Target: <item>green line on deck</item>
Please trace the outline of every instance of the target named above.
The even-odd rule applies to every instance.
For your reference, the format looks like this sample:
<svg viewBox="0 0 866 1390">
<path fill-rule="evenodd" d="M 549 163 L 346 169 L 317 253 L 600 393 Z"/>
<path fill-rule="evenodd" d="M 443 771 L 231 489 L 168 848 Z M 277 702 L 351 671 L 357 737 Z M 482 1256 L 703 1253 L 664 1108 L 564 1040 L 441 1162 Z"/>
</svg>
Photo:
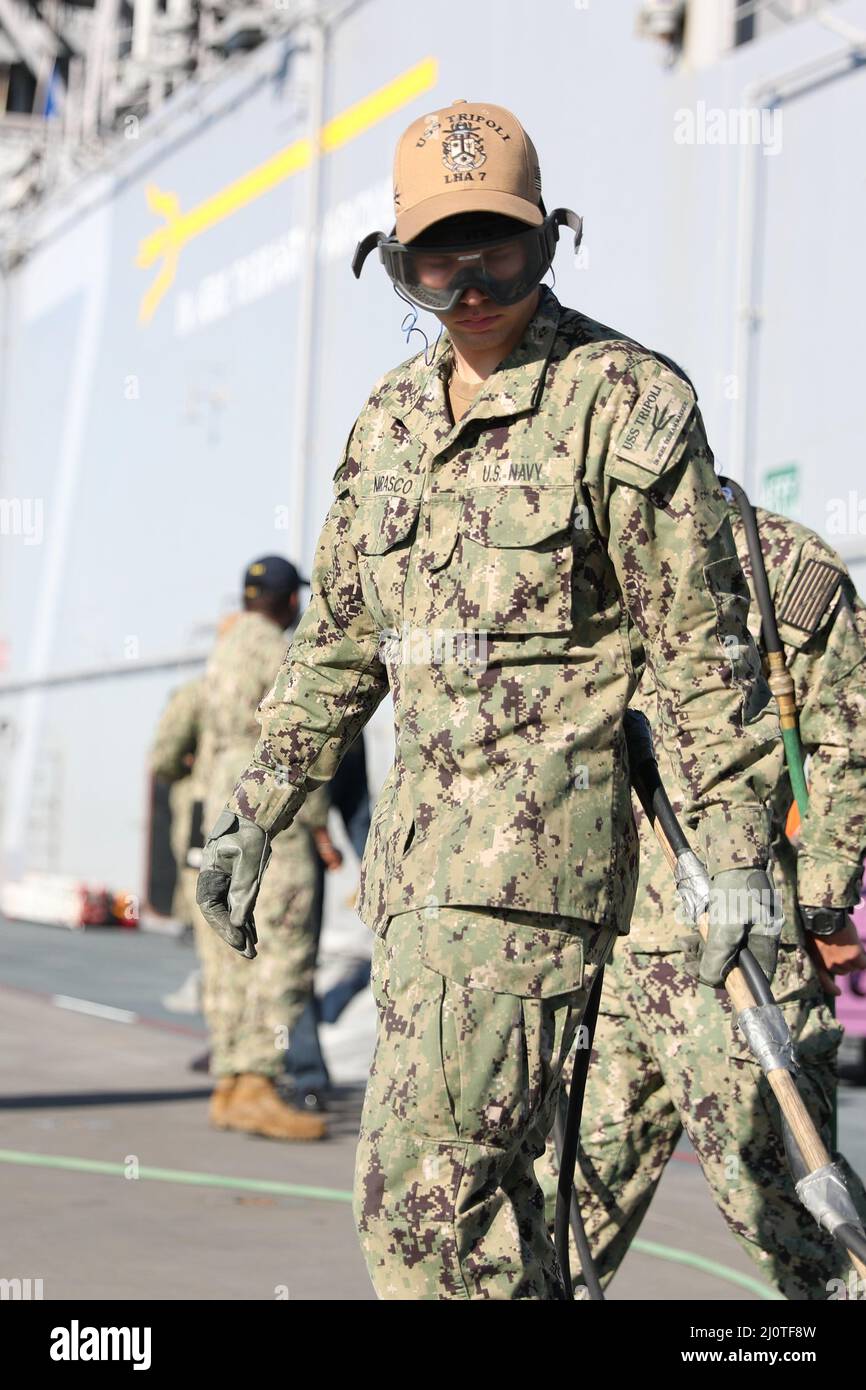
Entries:
<svg viewBox="0 0 866 1390">
<path fill-rule="evenodd" d="M 140 1166 L 135 1180 L 149 1180 L 343 1203 L 350 1204 L 353 1196 L 349 1191 L 262 1179 L 237 1178 L 210 1173 Z M 760 1281 L 717 1262 L 678 1248 L 635 1238 L 631 1248 L 644 1254 L 696 1269 L 747 1290 L 763 1300 L 784 1301 L 783 1296 Z M 91 1173 L 126 1178 L 127 1170 L 124 1164 L 69 1156 L 40 1154 L 0 1148 L 0 1163 Z"/>
<path fill-rule="evenodd" d="M 748 1290 L 762 1299 L 770 1301 L 786 1301 L 783 1295 L 758 1279 L 696 1254 L 676 1248 L 637 1238 L 632 1241 L 630 1248 L 648 1255 L 694 1268 L 715 1276 Z"/>
<path fill-rule="evenodd" d="M 262 1179 L 242 1178 L 184 1170 L 156 1168 L 141 1165 L 134 1180 L 150 1180 L 294 1197 L 304 1197 L 319 1200 L 350 1203 L 353 1195 L 348 1191 Z M 127 1177 L 127 1170 L 124 1164 L 68 1156 L 36 1154 L 13 1150 L 0 1149 L 0 1162 L 31 1166 Z"/>
</svg>

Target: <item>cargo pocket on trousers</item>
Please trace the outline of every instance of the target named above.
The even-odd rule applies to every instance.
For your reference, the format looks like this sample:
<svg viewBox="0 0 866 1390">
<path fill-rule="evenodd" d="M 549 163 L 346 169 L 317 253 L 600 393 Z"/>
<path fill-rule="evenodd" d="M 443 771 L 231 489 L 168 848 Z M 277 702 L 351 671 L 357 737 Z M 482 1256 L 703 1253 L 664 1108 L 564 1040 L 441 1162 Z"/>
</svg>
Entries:
<svg viewBox="0 0 866 1390">
<path fill-rule="evenodd" d="M 421 959 L 431 978 L 442 981 L 437 1032 L 442 1081 L 450 1099 L 457 1135 L 466 1142 L 507 1149 L 532 1127 L 560 1073 L 583 1000 L 584 951 L 581 936 L 525 923 L 447 908 L 422 924 Z"/>
</svg>

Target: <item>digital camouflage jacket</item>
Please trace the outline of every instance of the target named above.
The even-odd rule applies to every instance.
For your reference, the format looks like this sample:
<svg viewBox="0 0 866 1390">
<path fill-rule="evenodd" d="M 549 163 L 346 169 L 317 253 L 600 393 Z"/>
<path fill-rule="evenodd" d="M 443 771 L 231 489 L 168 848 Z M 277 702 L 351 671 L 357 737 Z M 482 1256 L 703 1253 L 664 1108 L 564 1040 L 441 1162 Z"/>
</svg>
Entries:
<svg viewBox="0 0 866 1390">
<path fill-rule="evenodd" d="M 261 738 L 229 805 L 274 834 L 290 824 L 309 789 L 331 777 L 342 753 L 389 690 L 393 696 L 396 752 L 369 834 L 359 911 L 374 930 L 400 911 L 439 904 L 496 906 L 579 918 L 628 930 L 638 861 L 621 718 L 637 684 L 629 637 L 630 617 L 641 636 L 657 688 L 660 726 L 702 829 L 702 843 L 713 870 L 767 863 L 770 826 L 754 784 L 760 765 L 776 756 L 778 724 L 747 627 L 748 594 L 694 394 L 682 377 L 651 351 L 570 309 L 545 289 L 520 344 L 487 380 L 470 410 L 454 425 L 445 396 L 452 355 L 448 334 L 432 368 L 418 355 L 378 381 L 353 428 L 334 481 L 334 498 L 317 546 L 309 604 L 273 689 L 261 705 Z M 736 639 L 744 655 L 732 670 L 724 639 Z"/>
</svg>

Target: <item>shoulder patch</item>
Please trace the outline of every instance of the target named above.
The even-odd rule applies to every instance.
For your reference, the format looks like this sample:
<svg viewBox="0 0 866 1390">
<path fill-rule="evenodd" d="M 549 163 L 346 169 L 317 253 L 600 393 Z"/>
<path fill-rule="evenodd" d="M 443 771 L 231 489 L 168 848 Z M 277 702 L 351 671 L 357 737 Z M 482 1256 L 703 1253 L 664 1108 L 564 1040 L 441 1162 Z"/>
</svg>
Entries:
<svg viewBox="0 0 866 1390">
<path fill-rule="evenodd" d="M 838 590 L 844 576 L 841 570 L 825 561 L 810 558 L 800 570 L 777 614 L 777 620 L 808 633 L 816 632 Z"/>
<path fill-rule="evenodd" d="M 674 447 L 694 408 L 695 402 L 694 395 L 685 384 L 676 379 L 657 377 L 645 385 L 638 400 L 634 406 L 619 437 L 613 447 L 614 453 L 655 474 L 660 474 L 666 465 Z"/>
</svg>

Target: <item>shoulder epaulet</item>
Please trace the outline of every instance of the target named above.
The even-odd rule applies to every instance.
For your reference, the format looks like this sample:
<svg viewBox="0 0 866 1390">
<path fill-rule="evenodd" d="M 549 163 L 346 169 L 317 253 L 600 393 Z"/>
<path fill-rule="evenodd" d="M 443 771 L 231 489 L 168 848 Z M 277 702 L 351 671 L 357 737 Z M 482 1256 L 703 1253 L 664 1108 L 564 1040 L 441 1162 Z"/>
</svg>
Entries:
<svg viewBox="0 0 866 1390">
<path fill-rule="evenodd" d="M 674 360 L 665 354 L 657 351 L 653 349 L 653 355 L 668 367 L 671 371 L 688 385 L 694 394 L 697 401 L 697 391 L 692 380 L 681 366 Z"/>
</svg>

